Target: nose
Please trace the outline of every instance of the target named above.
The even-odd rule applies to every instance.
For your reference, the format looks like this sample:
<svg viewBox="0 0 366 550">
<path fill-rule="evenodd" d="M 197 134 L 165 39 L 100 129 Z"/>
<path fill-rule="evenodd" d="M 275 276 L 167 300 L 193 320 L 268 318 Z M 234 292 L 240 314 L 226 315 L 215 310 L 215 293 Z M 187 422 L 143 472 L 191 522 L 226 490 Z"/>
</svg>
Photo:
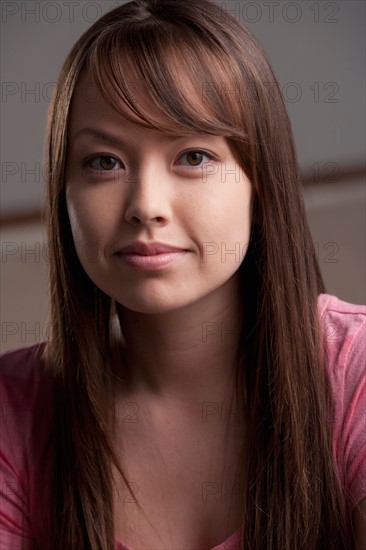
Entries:
<svg viewBox="0 0 366 550">
<path fill-rule="evenodd" d="M 125 210 L 125 218 L 128 223 L 136 226 L 143 225 L 150 225 L 165 226 L 171 221 L 171 208 L 169 194 L 169 187 L 167 184 L 167 174 L 164 175 L 164 171 L 161 166 L 159 170 L 158 163 L 151 162 L 137 170 L 135 175 L 130 183 Z"/>
</svg>

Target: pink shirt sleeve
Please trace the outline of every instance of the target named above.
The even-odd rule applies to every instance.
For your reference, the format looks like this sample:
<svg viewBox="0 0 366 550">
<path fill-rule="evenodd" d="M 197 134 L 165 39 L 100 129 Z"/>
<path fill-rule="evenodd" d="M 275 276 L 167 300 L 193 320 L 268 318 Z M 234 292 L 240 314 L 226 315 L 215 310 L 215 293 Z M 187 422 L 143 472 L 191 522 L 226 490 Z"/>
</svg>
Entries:
<svg viewBox="0 0 366 550">
<path fill-rule="evenodd" d="M 335 406 L 335 417 L 333 421 L 333 439 L 332 446 L 342 485 L 351 511 L 366 495 L 366 321 L 366 306 L 350 304 L 330 295 L 322 294 L 319 298 L 319 307 L 321 318 L 321 323 L 324 330 L 330 357 L 329 371 Z"/>
</svg>

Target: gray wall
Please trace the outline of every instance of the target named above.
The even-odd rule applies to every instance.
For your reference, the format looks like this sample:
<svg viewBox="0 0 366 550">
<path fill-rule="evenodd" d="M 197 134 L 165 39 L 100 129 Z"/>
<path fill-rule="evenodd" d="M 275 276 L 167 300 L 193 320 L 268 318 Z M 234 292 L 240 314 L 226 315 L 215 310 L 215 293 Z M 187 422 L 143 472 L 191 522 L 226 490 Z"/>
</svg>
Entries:
<svg viewBox="0 0 366 550">
<path fill-rule="evenodd" d="M 334 2 L 300 1 L 230 1 L 216 3 L 224 6 L 249 27 L 262 44 L 273 66 L 281 87 L 293 126 L 299 161 L 305 179 L 313 178 L 314 184 L 305 188 L 304 192 L 310 225 L 318 251 L 320 264 L 327 283 L 327 291 L 347 301 L 361 303 L 366 301 L 365 274 L 365 189 L 361 172 L 365 162 L 365 7 L 364 1 L 345 0 Z M 40 210 L 43 198 L 42 163 L 44 133 L 48 106 L 53 87 L 64 59 L 76 39 L 100 16 L 123 2 L 101 1 L 54 2 L 6 1 L 1 3 L 1 75 L 2 79 L 1 126 L 1 213 L 4 219 Z M 42 252 L 45 239 L 41 228 L 37 223 L 29 225 L 4 225 L 2 230 L 1 296 L 2 348 L 32 341 L 32 336 L 22 334 L 21 323 L 28 329 L 44 325 L 46 312 L 46 261 Z M 318 183 L 319 174 L 325 174 L 326 183 Z"/>
</svg>

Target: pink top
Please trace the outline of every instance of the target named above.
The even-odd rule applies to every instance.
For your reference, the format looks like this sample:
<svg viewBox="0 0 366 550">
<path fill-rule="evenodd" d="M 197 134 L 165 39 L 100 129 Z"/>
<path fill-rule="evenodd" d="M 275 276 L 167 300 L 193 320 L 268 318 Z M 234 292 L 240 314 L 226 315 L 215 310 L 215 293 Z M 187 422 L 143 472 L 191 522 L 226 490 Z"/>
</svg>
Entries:
<svg viewBox="0 0 366 550">
<path fill-rule="evenodd" d="M 50 479 L 52 464 L 52 446 L 51 434 L 52 382 L 50 376 L 43 373 L 37 353 L 41 347 L 33 344 L 1 354 L 0 385 L 1 420 L 0 473 L 0 550 L 29 550 L 48 547 L 44 529 L 47 510 L 47 488 L 51 485 L 45 480 Z M 329 371 L 336 407 L 333 430 L 333 453 L 340 472 L 342 482 L 349 493 L 349 506 L 351 510 L 366 496 L 366 382 L 365 364 L 366 320 L 366 307 L 347 303 L 327 294 L 320 294 L 318 305 L 330 357 Z M 239 529 L 226 540 L 210 550 L 237 550 L 239 546 Z M 120 540 L 116 539 L 115 550 L 130 550 Z"/>
</svg>

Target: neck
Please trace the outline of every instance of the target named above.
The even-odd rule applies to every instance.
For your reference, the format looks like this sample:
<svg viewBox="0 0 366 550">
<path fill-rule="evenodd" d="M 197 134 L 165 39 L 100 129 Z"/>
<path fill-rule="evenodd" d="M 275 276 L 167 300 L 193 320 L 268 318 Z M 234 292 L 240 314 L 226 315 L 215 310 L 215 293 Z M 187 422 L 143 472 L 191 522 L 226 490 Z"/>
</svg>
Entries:
<svg viewBox="0 0 366 550">
<path fill-rule="evenodd" d="M 232 278 L 212 295 L 208 295 L 197 302 L 175 311 L 156 314 L 145 314 L 129 310 L 118 304 L 117 311 L 122 333 L 125 341 L 124 356 L 126 388 L 130 395 L 141 395 L 189 406 L 204 402 L 225 402 L 230 400 L 235 386 L 235 376 L 239 358 L 239 343 L 242 326 L 243 307 L 238 278 Z"/>
</svg>

